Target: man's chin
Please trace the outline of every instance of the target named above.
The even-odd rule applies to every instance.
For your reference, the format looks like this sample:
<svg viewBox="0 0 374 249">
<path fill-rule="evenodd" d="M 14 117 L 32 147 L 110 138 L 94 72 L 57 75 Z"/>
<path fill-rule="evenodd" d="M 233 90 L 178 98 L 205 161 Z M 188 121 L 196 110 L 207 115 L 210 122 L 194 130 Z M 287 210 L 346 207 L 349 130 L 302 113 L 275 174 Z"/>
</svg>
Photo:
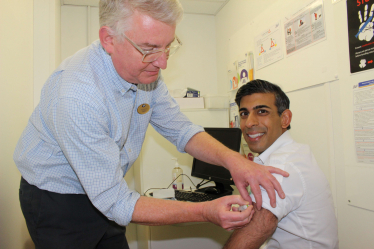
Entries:
<svg viewBox="0 0 374 249">
<path fill-rule="evenodd" d="M 255 153 L 260 154 L 264 151 L 266 150 L 257 146 L 250 146 L 247 142 L 248 147 L 250 150 L 250 151 Z"/>
<path fill-rule="evenodd" d="M 154 82 L 158 79 L 158 75 L 154 75 L 156 76 L 148 77 L 138 80 L 141 82 L 138 84 L 150 84 Z"/>
</svg>

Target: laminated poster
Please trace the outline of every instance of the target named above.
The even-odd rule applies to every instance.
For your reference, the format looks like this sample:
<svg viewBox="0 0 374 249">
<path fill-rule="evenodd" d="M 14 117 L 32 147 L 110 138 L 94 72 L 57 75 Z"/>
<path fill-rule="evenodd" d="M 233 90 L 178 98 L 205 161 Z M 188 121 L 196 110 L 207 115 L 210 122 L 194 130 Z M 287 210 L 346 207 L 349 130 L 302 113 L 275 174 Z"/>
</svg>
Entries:
<svg viewBox="0 0 374 249">
<path fill-rule="evenodd" d="M 238 80 L 239 80 L 238 88 L 242 87 L 241 86 L 254 79 L 253 74 L 253 53 L 249 52 L 247 52 L 238 60 L 237 65 Z"/>
<path fill-rule="evenodd" d="M 362 163 L 374 164 L 374 80 L 368 80 L 370 81 L 361 82 L 353 86 L 353 119 L 354 135 L 356 151 L 357 158 L 357 162 Z"/>
<path fill-rule="evenodd" d="M 228 81 L 230 86 L 230 90 L 233 90 L 238 89 L 238 82 L 237 65 L 237 61 L 228 64 L 227 75 Z"/>
<path fill-rule="evenodd" d="M 238 107 L 235 101 L 233 100 L 231 100 L 230 103 L 230 122 L 229 127 L 232 128 L 238 128 L 240 127 L 239 112 Z"/>
<path fill-rule="evenodd" d="M 256 70 L 263 68 L 275 62 L 280 60 L 284 58 L 283 51 L 280 26 L 280 20 L 278 22 L 267 29 L 255 38 L 255 45 L 257 50 L 255 50 L 256 66 Z"/>
<path fill-rule="evenodd" d="M 353 73 L 359 72 L 374 68 L 374 38 L 373 40 L 374 34 L 373 19 L 374 1 L 362 0 L 347 0 L 347 10 L 348 28 L 349 44 L 350 66 L 350 72 Z"/>
<path fill-rule="evenodd" d="M 288 55 L 303 48 L 311 45 L 326 38 L 324 11 L 323 0 L 317 0 L 312 2 L 295 13 L 285 18 L 284 23 L 284 27 L 286 50 L 286 54 Z"/>
</svg>

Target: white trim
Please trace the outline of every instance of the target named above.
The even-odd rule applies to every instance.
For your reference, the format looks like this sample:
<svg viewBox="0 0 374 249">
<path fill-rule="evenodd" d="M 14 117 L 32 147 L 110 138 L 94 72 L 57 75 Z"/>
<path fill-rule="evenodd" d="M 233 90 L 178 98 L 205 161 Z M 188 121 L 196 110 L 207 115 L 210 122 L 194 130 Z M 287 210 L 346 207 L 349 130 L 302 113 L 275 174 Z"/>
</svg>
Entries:
<svg viewBox="0 0 374 249">
<path fill-rule="evenodd" d="M 91 6 L 87 6 L 87 46 L 91 43 L 90 38 L 91 40 Z"/>
<path fill-rule="evenodd" d="M 33 26 L 34 40 L 33 48 L 34 52 L 33 67 L 34 74 L 33 79 L 34 83 L 33 104 L 35 108 L 39 102 L 41 90 L 45 82 L 51 73 L 56 68 L 56 64 L 59 63 L 59 44 L 58 39 L 59 35 L 58 28 L 59 25 L 57 12 L 59 11 L 58 0 L 54 1 L 46 0 L 34 0 L 33 6 L 34 8 L 34 22 Z"/>
<path fill-rule="evenodd" d="M 61 6 L 64 5 L 70 5 L 85 6 L 89 6 L 98 7 L 99 5 L 99 0 L 61 0 Z"/>
<path fill-rule="evenodd" d="M 329 143 L 329 156 L 330 176 L 331 190 L 335 209 L 335 213 L 336 217 L 338 216 L 337 201 L 337 194 L 336 173 L 335 156 L 334 143 L 334 139 L 333 118 L 333 114 L 332 97 L 332 93 L 331 84 L 334 82 L 328 82 L 324 84 L 324 86 L 326 95 L 325 96 L 327 107 L 326 109 L 327 113 L 327 122 L 329 138 L 328 137 Z"/>
</svg>

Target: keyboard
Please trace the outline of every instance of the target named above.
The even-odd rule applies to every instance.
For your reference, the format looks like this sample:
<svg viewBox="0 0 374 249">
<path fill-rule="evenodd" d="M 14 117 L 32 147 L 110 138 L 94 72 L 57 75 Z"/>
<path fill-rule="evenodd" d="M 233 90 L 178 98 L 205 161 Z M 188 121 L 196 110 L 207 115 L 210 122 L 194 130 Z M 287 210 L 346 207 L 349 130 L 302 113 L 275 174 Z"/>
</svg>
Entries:
<svg viewBox="0 0 374 249">
<path fill-rule="evenodd" d="M 179 201 L 199 202 L 201 202 L 210 201 L 218 198 L 223 196 L 216 195 L 212 195 L 204 193 L 198 192 L 194 192 L 179 190 L 175 190 L 175 198 Z"/>
</svg>

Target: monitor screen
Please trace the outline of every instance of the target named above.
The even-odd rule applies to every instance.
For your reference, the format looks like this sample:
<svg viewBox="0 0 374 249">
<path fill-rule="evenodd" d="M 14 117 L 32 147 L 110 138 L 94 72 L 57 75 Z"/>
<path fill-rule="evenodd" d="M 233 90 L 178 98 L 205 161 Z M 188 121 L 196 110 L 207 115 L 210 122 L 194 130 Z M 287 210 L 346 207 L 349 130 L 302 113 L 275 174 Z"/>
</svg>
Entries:
<svg viewBox="0 0 374 249">
<path fill-rule="evenodd" d="M 230 172 L 226 168 L 219 166 L 213 165 L 199 160 L 194 157 L 193 162 L 191 175 L 197 177 L 208 180 L 211 180 L 215 182 L 217 186 L 222 184 L 226 186 L 229 185 L 234 185 Z M 240 148 L 241 138 L 241 130 L 238 128 L 204 128 L 206 132 L 223 144 L 227 147 L 235 151 L 239 152 Z"/>
</svg>

